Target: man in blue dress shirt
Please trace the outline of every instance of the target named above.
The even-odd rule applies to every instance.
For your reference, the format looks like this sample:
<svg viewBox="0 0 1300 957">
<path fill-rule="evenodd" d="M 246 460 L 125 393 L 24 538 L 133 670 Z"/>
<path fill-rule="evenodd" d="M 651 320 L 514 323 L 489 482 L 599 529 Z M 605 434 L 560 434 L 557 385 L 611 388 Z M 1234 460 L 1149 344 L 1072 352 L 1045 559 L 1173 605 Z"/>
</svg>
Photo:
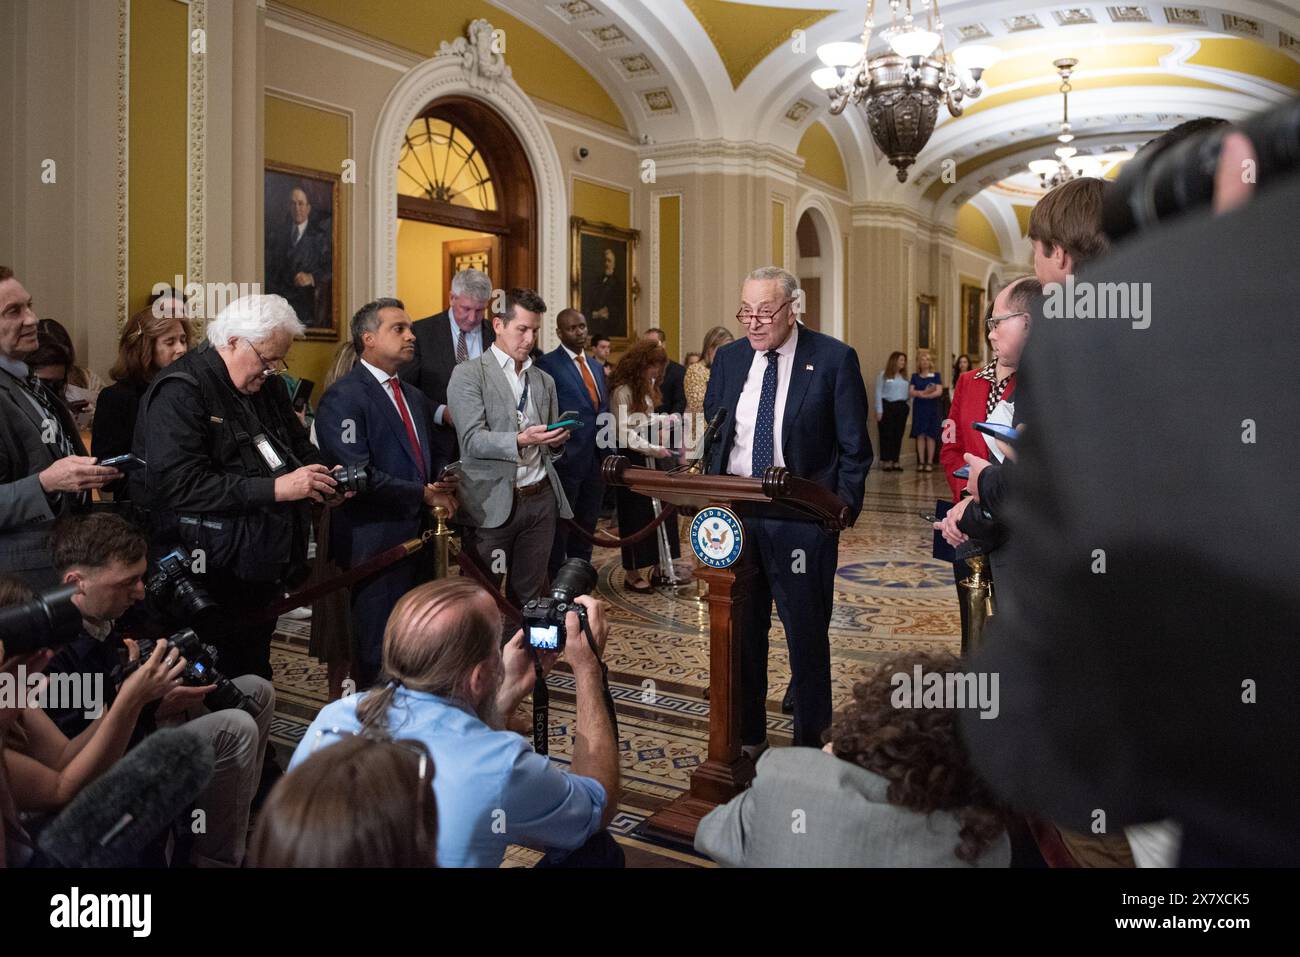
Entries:
<svg viewBox="0 0 1300 957">
<path fill-rule="evenodd" d="M 603 603 L 584 595 L 576 600 L 587 608 L 595 649 L 589 643 L 570 612 L 564 653 L 577 682 L 573 759 L 568 773 L 533 751 L 528 740 L 505 728 L 505 722 L 532 691 L 535 678 L 534 659 L 520 631 L 502 648 L 500 614 L 488 591 L 459 575 L 420 585 L 402 597 L 390 616 L 383 647 L 384 683 L 365 695 L 352 695 L 325 706 L 308 729 L 291 760 L 291 769 L 342 735 L 363 733 L 421 741 L 432 755 L 438 820 L 437 864 L 442 867 L 499 867 L 507 845 L 518 844 L 548 850 L 544 864 L 614 866 L 622 863 L 621 852 L 605 830 L 616 810 L 620 779 L 617 734 L 606 704 L 601 657 L 608 631 Z M 554 653 L 542 654 L 544 671 L 554 664 Z"/>
</svg>

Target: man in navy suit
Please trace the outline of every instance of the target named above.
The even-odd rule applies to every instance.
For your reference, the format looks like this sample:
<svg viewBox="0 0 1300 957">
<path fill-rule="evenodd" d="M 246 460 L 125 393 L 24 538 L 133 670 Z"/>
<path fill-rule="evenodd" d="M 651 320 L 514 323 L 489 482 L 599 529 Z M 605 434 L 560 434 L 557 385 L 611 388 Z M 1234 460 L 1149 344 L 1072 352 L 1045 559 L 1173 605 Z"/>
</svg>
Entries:
<svg viewBox="0 0 1300 957">
<path fill-rule="evenodd" d="M 366 464 L 370 467 L 368 489 L 340 506 L 332 516 L 330 552 L 338 565 L 346 570 L 424 531 L 431 507 L 441 505 L 455 512 L 455 483 L 435 481 L 446 462 L 432 447 L 433 406 L 421 391 L 401 383 L 396 372 L 411 359 L 415 348 L 411 321 L 401 300 L 386 298 L 364 305 L 351 320 L 350 331 L 359 360 L 350 373 L 336 381 L 322 396 L 315 423 L 318 441 L 327 458 L 343 465 Z M 373 685 L 381 669 L 383 632 L 392 607 L 402 595 L 428 578 L 428 562 L 418 553 L 352 585 L 354 673 L 359 689 Z"/>
<path fill-rule="evenodd" d="M 414 322 L 415 353 L 401 373 L 404 382 L 422 390 L 434 404 L 434 428 L 433 439 L 434 446 L 449 462 L 460 457 L 453 415 L 447 405 L 447 388 L 453 370 L 461 363 L 478 358 L 496 340 L 492 322 L 483 322 L 486 308 L 493 296 L 493 285 L 487 274 L 475 269 L 465 269 L 453 276 L 450 285 L 450 302 L 448 310 Z"/>
<path fill-rule="evenodd" d="M 797 277 L 777 266 L 757 268 L 744 282 L 738 317 L 748 335 L 716 351 L 703 408 L 709 422 L 723 408 L 728 412 L 710 449 L 708 472 L 760 477 L 768 466 L 781 466 L 836 493 L 849 507 L 853 521 L 861 510 L 865 481 L 873 455 L 867 431 L 867 398 L 856 351 L 837 340 L 797 323 L 795 305 L 801 301 Z M 766 748 L 767 653 L 773 598 L 786 632 L 794 695 L 794 745 L 818 747 L 832 716 L 829 634 L 838 557 L 838 533 L 825 531 L 817 522 L 790 517 L 756 506 L 742 511 L 747 541 L 759 573 L 751 587 L 741 654 L 742 745 L 752 759 Z"/>
<path fill-rule="evenodd" d="M 581 424 L 573 429 L 562 456 L 554 462 L 576 523 L 589 533 L 593 533 L 600 512 L 604 489 L 600 469 L 608 450 L 598 449 L 596 441 L 601 414 L 609 412 L 607 387 L 602 363 L 585 353 L 588 340 L 587 323 L 581 312 L 570 308 L 558 312 L 556 323 L 561 346 L 537 360 L 537 365 L 552 376 L 555 382 L 560 410 L 577 412 Z M 567 523 L 557 522 L 555 539 L 548 565 L 552 579 L 565 558 L 577 557 L 590 561 L 592 544 L 569 532 Z"/>
</svg>

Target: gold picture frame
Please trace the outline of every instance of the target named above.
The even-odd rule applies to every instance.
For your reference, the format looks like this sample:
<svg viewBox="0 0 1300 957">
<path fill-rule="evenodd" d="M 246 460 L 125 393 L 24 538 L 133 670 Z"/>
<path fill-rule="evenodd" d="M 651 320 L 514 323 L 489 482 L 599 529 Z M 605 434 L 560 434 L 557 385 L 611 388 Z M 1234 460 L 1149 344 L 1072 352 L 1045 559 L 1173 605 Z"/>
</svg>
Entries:
<svg viewBox="0 0 1300 957">
<path fill-rule="evenodd" d="M 986 340 L 984 336 L 985 303 L 985 290 L 979 286 L 962 283 L 961 288 L 962 318 L 961 327 L 961 352 L 969 357 L 972 367 L 981 366 Z"/>
<path fill-rule="evenodd" d="M 639 242 L 639 230 L 621 228 L 608 223 L 591 221 L 571 216 L 571 306 L 584 314 L 590 336 L 609 336 L 613 352 L 619 352 L 629 347 L 635 339 L 633 304 L 640 293 L 635 271 L 636 248 Z"/>
<path fill-rule="evenodd" d="M 264 163 L 264 292 L 283 296 L 288 299 L 306 328 L 306 340 L 339 342 L 343 292 L 342 235 L 343 210 L 340 201 L 341 173 L 316 170 L 270 161 Z M 298 189 L 307 196 L 310 208 L 305 231 L 292 246 L 288 238 L 293 222 L 290 206 Z M 304 272 L 313 276 L 311 285 L 302 285 L 294 278 Z"/>
<path fill-rule="evenodd" d="M 917 352 L 923 349 L 929 351 L 933 357 L 938 352 L 937 326 L 938 298 L 931 295 L 917 295 Z"/>
</svg>

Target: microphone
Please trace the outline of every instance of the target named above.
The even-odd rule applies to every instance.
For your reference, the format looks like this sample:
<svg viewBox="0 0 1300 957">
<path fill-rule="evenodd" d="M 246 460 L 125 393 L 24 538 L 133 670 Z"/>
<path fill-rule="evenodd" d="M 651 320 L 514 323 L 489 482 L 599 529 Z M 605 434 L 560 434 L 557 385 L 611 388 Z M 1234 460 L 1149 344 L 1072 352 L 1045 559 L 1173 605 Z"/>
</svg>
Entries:
<svg viewBox="0 0 1300 957">
<path fill-rule="evenodd" d="M 180 728 L 156 730 L 95 781 L 86 786 L 42 831 L 35 842 L 51 867 L 115 868 L 139 866 L 140 855 L 205 788 L 214 773 L 215 757 L 211 744 L 197 733 Z"/>
<path fill-rule="evenodd" d="M 725 420 L 729 409 L 722 407 L 715 415 L 712 420 L 707 423 L 700 440 L 701 455 L 690 471 L 695 474 L 703 474 L 707 466 L 707 460 L 711 450 L 712 443 L 718 429 Z"/>
</svg>

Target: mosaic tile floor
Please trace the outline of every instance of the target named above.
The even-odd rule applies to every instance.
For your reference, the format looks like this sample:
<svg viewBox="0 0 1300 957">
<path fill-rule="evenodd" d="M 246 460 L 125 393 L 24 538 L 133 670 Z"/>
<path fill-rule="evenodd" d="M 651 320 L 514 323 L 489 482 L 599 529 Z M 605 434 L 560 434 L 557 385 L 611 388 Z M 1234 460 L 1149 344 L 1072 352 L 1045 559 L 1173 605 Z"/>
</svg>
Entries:
<svg viewBox="0 0 1300 957">
<path fill-rule="evenodd" d="M 687 789 L 690 771 L 704 759 L 707 747 L 708 703 L 701 695 L 708 684 L 707 609 L 691 596 L 643 595 L 625 591 L 617 551 L 598 548 L 593 558 L 600 574 L 598 592 L 609 604 L 612 629 L 605 656 L 619 715 L 624 791 L 612 828 L 627 852 L 629 866 L 689 866 L 709 863 L 692 854 L 648 844 L 631 833 L 648 816 Z M 842 536 L 831 633 L 832 671 L 836 707 L 848 699 L 854 681 L 868 667 L 899 652 L 912 649 L 959 651 L 959 617 L 950 565 L 930 559 L 932 532 L 917 512 L 929 511 L 948 490 L 939 473 L 873 473 L 868 478 L 865 506 L 856 526 Z M 271 737 L 291 751 L 325 698 L 325 667 L 306 654 L 308 622 L 282 620 L 272 656 L 278 699 Z M 773 614 L 767 725 L 773 745 L 789 744 L 792 720 L 779 710 L 789 677 L 783 629 Z M 572 748 L 573 678 L 561 668 L 551 675 L 551 757 L 567 767 Z M 519 847 L 508 854 L 505 866 L 530 866 L 539 855 Z"/>
</svg>

